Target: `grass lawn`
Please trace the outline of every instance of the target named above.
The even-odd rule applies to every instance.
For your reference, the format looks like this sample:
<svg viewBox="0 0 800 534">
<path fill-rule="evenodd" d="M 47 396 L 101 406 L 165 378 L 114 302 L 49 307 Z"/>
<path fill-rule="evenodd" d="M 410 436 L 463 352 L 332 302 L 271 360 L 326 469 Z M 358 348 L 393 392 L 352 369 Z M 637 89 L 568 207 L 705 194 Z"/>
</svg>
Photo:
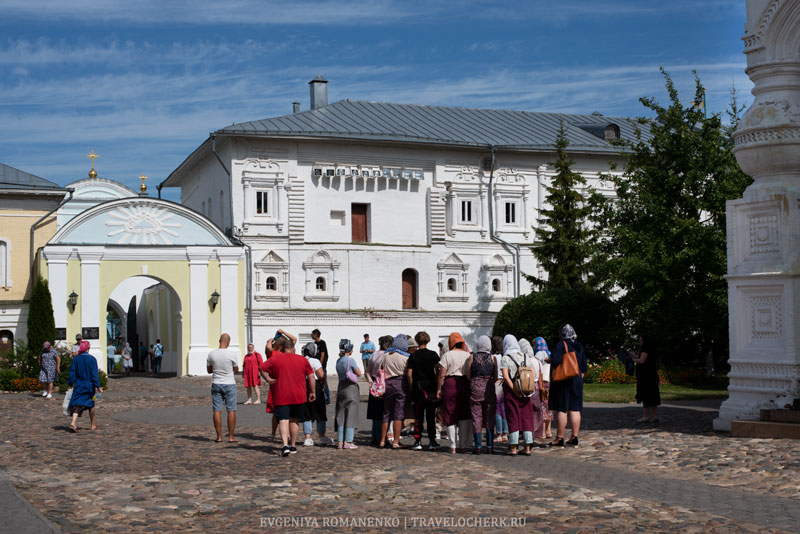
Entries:
<svg viewBox="0 0 800 534">
<path fill-rule="evenodd" d="M 601 402 L 618 403 L 635 402 L 635 384 L 584 384 L 584 402 Z M 718 398 L 728 398 L 728 393 L 726 389 L 721 389 L 717 386 L 705 387 L 690 387 L 674 385 L 661 385 L 660 390 L 662 401 L 684 400 Z"/>
</svg>

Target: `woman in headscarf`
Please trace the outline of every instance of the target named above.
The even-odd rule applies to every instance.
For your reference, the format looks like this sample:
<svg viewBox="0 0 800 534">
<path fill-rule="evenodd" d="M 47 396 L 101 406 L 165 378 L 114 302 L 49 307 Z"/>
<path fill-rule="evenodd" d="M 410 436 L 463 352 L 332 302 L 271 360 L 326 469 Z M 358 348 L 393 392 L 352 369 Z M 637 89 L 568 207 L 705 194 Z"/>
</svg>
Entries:
<svg viewBox="0 0 800 534">
<path fill-rule="evenodd" d="M 315 393 L 315 401 L 305 403 L 305 417 L 303 423 L 304 441 L 303 446 L 314 446 L 314 441 L 312 437 L 313 422 L 316 421 L 318 435 L 318 439 L 317 443 L 321 445 L 328 445 L 332 443 L 331 439 L 325 436 L 327 418 L 325 397 L 324 396 L 324 382 L 325 375 L 320 360 L 317 359 L 318 347 L 316 343 L 312 341 L 306 344 L 302 350 L 302 354 L 310 364 L 316 380 Z M 306 383 L 307 393 L 310 393 L 310 385 Z"/>
<path fill-rule="evenodd" d="M 551 355 L 546 342 L 541 336 L 535 339 L 534 355 L 541 365 L 542 371 L 542 392 L 540 396 L 542 403 L 544 424 L 543 427 L 543 434 L 538 437 L 545 439 L 552 439 L 551 423 L 553 418 L 553 414 L 548 405 L 550 385 L 550 371 L 551 367 L 550 360 Z"/>
<path fill-rule="evenodd" d="M 524 356 L 524 361 L 526 365 L 533 368 L 536 374 L 535 381 L 536 390 L 530 398 L 534 414 L 534 425 L 533 434 L 535 446 L 535 439 L 544 433 L 544 414 L 545 408 L 542 404 L 541 394 L 543 387 L 543 375 L 541 363 L 535 356 L 535 352 L 530 342 L 523 338 L 519 340 L 520 347 Z M 543 448 L 547 445 L 541 445 Z"/>
<path fill-rule="evenodd" d="M 493 434 L 495 423 L 496 401 L 495 384 L 497 369 L 496 363 L 491 353 L 491 339 L 485 335 L 478 338 L 475 354 L 469 357 L 466 366 L 467 378 L 470 382 L 470 396 L 469 400 L 475 444 L 473 454 L 481 454 L 482 440 L 482 429 L 486 428 L 487 453 L 493 454 Z"/>
<path fill-rule="evenodd" d="M 571 325 L 566 324 L 560 328 L 560 341 L 555 345 L 551 355 L 551 381 L 549 401 L 549 408 L 556 412 L 557 422 L 557 431 L 555 440 L 549 444 L 553 446 L 565 446 L 564 437 L 568 416 L 572 432 L 571 439 L 565 444 L 574 446 L 578 446 L 578 437 L 580 426 L 583 401 L 583 378 L 588 370 L 585 354 L 582 346 L 577 340 L 577 335 Z M 579 368 L 579 376 L 561 381 L 552 381 L 552 374 L 561 363 L 566 352 L 575 352 Z"/>
<path fill-rule="evenodd" d="M 379 447 L 385 446 L 390 422 L 393 427 L 393 438 L 392 449 L 401 449 L 400 440 L 406 410 L 407 384 L 405 378 L 409 354 L 408 349 L 408 342 L 405 335 L 399 334 L 394 339 L 391 347 L 385 351 L 381 364 L 384 371 L 386 382 L 386 389 L 384 395 L 384 405 L 382 429 Z"/>
<path fill-rule="evenodd" d="M 58 378 L 60 370 L 60 356 L 56 350 L 52 347 L 51 343 L 46 341 L 43 345 L 43 347 L 38 358 L 40 369 L 39 380 L 46 389 L 43 393 L 41 397 L 52 398 L 53 384 Z"/>
<path fill-rule="evenodd" d="M 127 341 L 123 347 L 122 354 L 122 360 L 123 368 L 125 371 L 126 376 L 130 376 L 130 373 L 133 366 L 132 351 L 130 345 Z"/>
<path fill-rule="evenodd" d="M 636 422 L 641 423 L 658 423 L 658 415 L 657 408 L 660 404 L 659 378 L 657 368 L 657 360 L 653 345 L 649 335 L 644 333 L 640 337 L 640 351 L 638 356 L 633 355 L 631 359 L 635 362 L 636 390 L 636 402 L 643 404 L 643 416 Z"/>
<path fill-rule="evenodd" d="M 467 375 L 467 364 L 470 354 L 461 334 L 454 332 L 449 336 L 448 343 L 449 351 L 444 354 L 440 361 L 437 396 L 442 399 L 442 414 L 443 424 L 446 428 L 449 441 L 451 453 L 462 452 L 473 444 L 472 422 L 469 404 L 470 390 Z M 458 437 L 456 430 L 458 425 Z"/>
<path fill-rule="evenodd" d="M 92 431 L 98 428 L 95 422 L 95 403 L 94 398 L 97 392 L 102 392 L 104 388 L 100 386 L 98 365 L 95 357 L 88 353 L 90 346 L 89 341 L 81 340 L 79 348 L 79 354 L 73 359 L 70 367 L 68 385 L 73 388 L 72 396 L 68 406 L 69 413 L 73 417 L 70 427 L 73 432 L 78 432 L 77 419 L 85 410 L 89 411 L 91 427 Z"/>
<path fill-rule="evenodd" d="M 533 433 L 535 426 L 535 421 L 532 401 L 532 397 L 523 395 L 513 384 L 520 366 L 529 366 L 531 362 L 527 361 L 517 340 L 514 336 L 509 334 L 503 338 L 503 357 L 501 361 L 501 366 L 504 382 L 504 394 L 505 408 L 509 431 L 509 455 L 518 455 L 519 435 L 522 431 L 525 446 L 522 454 L 527 456 L 531 454 L 531 447 L 533 443 Z"/>
<path fill-rule="evenodd" d="M 505 408 L 503 386 L 503 377 L 501 367 L 501 362 L 503 355 L 503 338 L 499 336 L 493 336 L 491 340 L 492 345 L 491 350 L 496 363 L 497 375 L 495 385 L 496 402 L 495 433 L 497 442 L 507 442 L 508 438 L 508 425 L 505 412 Z"/>
<path fill-rule="evenodd" d="M 390 336 L 380 336 L 378 342 L 378 349 L 372 354 L 367 362 L 366 369 L 366 374 L 370 389 L 367 408 L 367 418 L 372 420 L 371 443 L 374 447 L 379 445 L 382 433 L 382 428 L 384 404 L 384 400 L 382 396 L 376 396 L 371 393 L 372 385 L 378 374 L 381 368 L 385 351 L 392 346 L 393 338 Z"/>
<path fill-rule="evenodd" d="M 262 355 L 254 350 L 254 345 L 251 343 L 247 345 L 247 352 L 243 359 L 243 371 L 244 385 L 246 389 L 248 397 L 244 405 L 261 404 L 259 387 L 261 383 L 259 372 L 260 367 L 263 362 Z M 255 393 L 256 400 L 252 401 Z"/>
<path fill-rule="evenodd" d="M 339 449 L 356 449 L 354 442 L 355 429 L 358 423 L 360 398 L 357 380 L 361 375 L 361 370 L 352 357 L 353 345 L 349 339 L 341 339 L 339 346 L 339 358 L 336 363 L 336 369 L 339 381 L 337 390 L 335 423 L 337 428 Z"/>
</svg>

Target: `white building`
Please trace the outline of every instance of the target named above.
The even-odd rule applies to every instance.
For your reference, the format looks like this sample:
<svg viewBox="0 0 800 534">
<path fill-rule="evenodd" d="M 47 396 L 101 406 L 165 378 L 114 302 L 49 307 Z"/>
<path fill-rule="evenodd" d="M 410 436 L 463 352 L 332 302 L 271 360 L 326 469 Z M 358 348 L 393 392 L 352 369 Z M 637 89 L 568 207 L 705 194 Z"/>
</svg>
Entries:
<svg viewBox="0 0 800 534">
<path fill-rule="evenodd" d="M 623 164 L 610 140 L 634 137 L 633 127 L 624 119 L 593 115 L 576 115 L 394 104 L 344 100 L 327 105 L 327 82 L 318 76 L 311 83 L 311 110 L 280 117 L 237 124 L 215 131 L 158 187 L 181 187 L 181 203 L 202 213 L 248 246 L 249 334 L 260 349 L 279 326 L 299 335 L 301 341 L 309 340 L 312 329 L 319 328 L 333 351 L 340 338 L 350 338 L 357 346 L 366 332 L 375 340 L 379 335 L 427 331 L 435 341 L 457 330 L 473 343 L 477 335 L 491 333 L 495 315 L 511 297 L 531 290 L 521 273 L 541 274 L 529 248 L 536 236 L 537 217 L 546 195 L 544 187 L 553 176 L 554 144 L 562 119 L 569 139 L 573 169 L 586 177 L 591 188 L 598 185 L 598 173 L 609 173 L 611 162 Z"/>
</svg>

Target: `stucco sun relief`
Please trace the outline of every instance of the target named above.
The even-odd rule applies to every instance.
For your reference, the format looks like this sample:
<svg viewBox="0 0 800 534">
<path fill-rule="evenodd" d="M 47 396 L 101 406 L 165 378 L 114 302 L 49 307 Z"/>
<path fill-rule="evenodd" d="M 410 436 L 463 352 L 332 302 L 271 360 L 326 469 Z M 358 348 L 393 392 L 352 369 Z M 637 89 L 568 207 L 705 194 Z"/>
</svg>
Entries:
<svg viewBox="0 0 800 534">
<path fill-rule="evenodd" d="M 106 226 L 112 228 L 106 236 L 111 237 L 119 236 L 116 244 L 163 244 L 168 245 L 173 244 L 170 237 L 178 237 L 179 233 L 174 230 L 182 226 L 177 222 L 170 222 L 174 214 L 160 208 L 149 206 L 134 206 L 132 207 L 122 207 L 109 214 L 109 220 L 105 221 Z"/>
</svg>

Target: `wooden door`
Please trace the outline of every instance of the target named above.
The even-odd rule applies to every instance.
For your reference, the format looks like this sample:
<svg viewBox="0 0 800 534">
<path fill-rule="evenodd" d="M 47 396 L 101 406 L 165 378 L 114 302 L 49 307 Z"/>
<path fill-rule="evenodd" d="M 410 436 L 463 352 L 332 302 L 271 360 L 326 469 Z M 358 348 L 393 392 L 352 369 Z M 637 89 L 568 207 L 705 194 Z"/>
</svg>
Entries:
<svg viewBox="0 0 800 534">
<path fill-rule="evenodd" d="M 351 206 L 351 226 L 352 242 L 357 243 L 363 243 L 368 242 L 367 226 L 368 204 L 361 204 L 353 203 Z"/>
<path fill-rule="evenodd" d="M 14 338 L 13 333 L 9 330 L 2 330 L 0 333 L 0 355 L 12 352 L 14 347 Z"/>
<path fill-rule="evenodd" d="M 415 270 L 411 269 L 405 269 L 402 274 L 402 305 L 403 309 L 417 309 L 417 274 Z"/>
</svg>

